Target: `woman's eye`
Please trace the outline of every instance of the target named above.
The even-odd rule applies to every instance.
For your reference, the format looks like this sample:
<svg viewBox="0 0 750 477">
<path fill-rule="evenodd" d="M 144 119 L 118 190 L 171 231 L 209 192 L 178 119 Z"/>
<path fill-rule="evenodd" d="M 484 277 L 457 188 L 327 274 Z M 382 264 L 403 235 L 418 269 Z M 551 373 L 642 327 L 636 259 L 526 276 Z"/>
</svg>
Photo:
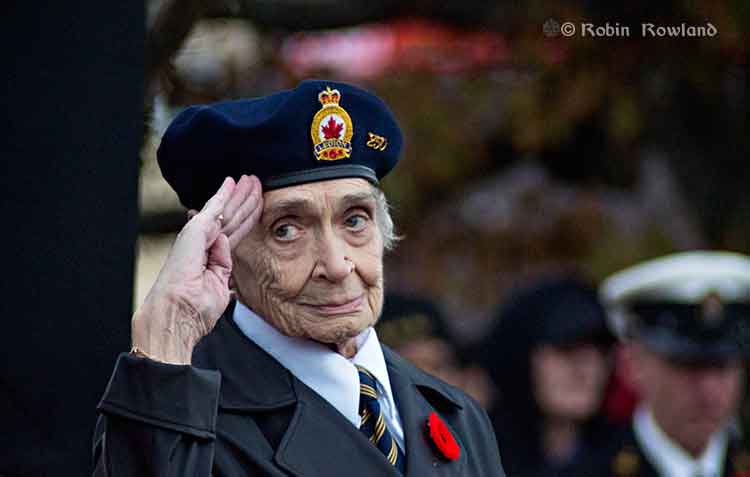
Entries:
<svg viewBox="0 0 750 477">
<path fill-rule="evenodd" d="M 272 231 L 276 239 L 284 241 L 294 240 L 298 235 L 299 231 L 298 228 L 291 224 L 284 224 L 277 227 Z"/>
<path fill-rule="evenodd" d="M 353 215 L 347 218 L 345 222 L 346 226 L 357 231 L 362 229 L 366 226 L 368 218 L 362 215 L 358 214 L 357 215 Z"/>
</svg>

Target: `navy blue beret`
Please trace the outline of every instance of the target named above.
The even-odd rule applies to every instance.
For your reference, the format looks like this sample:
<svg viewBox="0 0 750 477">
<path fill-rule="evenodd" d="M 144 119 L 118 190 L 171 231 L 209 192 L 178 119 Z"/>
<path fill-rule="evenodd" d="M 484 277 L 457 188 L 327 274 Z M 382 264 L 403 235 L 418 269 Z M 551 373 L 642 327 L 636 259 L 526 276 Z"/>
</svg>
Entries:
<svg viewBox="0 0 750 477">
<path fill-rule="evenodd" d="M 371 93 L 351 85 L 325 80 L 306 80 L 293 89 L 263 97 L 187 107 L 175 118 L 166 131 L 156 154 L 163 176 L 176 192 L 182 204 L 189 208 L 200 209 L 219 187 L 225 177 L 230 176 L 238 180 L 242 174 L 257 175 L 266 191 L 309 182 L 346 177 L 361 177 L 375 184 L 393 168 L 398 160 L 403 140 L 401 131 L 393 115 L 383 101 Z"/>
</svg>

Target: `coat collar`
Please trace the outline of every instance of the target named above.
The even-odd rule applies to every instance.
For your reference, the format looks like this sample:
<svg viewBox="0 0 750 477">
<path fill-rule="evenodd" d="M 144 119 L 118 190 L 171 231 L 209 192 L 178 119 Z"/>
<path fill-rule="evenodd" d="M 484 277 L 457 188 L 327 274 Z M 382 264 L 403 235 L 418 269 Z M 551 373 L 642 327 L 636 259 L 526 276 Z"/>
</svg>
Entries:
<svg viewBox="0 0 750 477">
<path fill-rule="evenodd" d="M 196 367 L 219 370 L 223 374 L 219 406 L 226 409 L 251 411 L 275 409 L 297 403 L 297 398 L 293 384 L 297 379 L 275 359 L 242 333 L 232 318 L 236 302 L 232 301 L 212 332 L 199 343 L 193 355 L 193 363 Z M 414 387 L 438 410 L 462 409 L 459 393 L 448 385 L 425 373 L 409 363 L 385 345 L 381 344 L 390 376 L 397 374 Z"/>
<path fill-rule="evenodd" d="M 405 436 L 407 475 L 423 475 L 426 469 L 430 469 L 430 475 L 438 476 L 445 475 L 462 475 L 467 459 L 467 450 L 461 441 L 460 437 L 447 420 L 445 422 L 461 449 L 461 455 L 456 462 L 445 462 L 428 436 L 427 423 L 430 413 L 436 412 L 443 417 L 451 416 L 462 410 L 458 393 L 446 384 L 423 372 L 385 346 L 384 351 L 397 404 L 403 423 Z"/>
<path fill-rule="evenodd" d="M 388 410 L 396 410 L 384 355 L 375 330 L 370 327 L 354 338 L 358 349 L 355 355 L 348 359 L 332 351 L 330 347 L 304 338 L 286 336 L 264 320 L 241 302 L 237 302 L 232 316 L 233 320 L 244 335 L 268 353 L 297 378 L 319 394 L 339 411 L 346 416 L 353 425 L 359 426 L 360 420 L 359 412 L 360 390 L 359 376 L 356 366 L 361 366 L 368 370 L 379 382 L 382 387 L 382 397 L 389 403 Z M 400 426 L 394 436 L 402 442 L 403 435 Z"/>
<path fill-rule="evenodd" d="M 661 473 L 668 473 L 677 477 L 694 475 L 697 469 L 715 475 L 722 468 L 729 441 L 729 431 L 726 429 L 718 432 L 711 437 L 707 446 L 702 455 L 697 459 L 692 457 L 669 438 L 654 419 L 653 414 L 647 407 L 642 406 L 637 409 L 633 418 L 633 427 L 634 435 L 644 453 L 656 469 L 661 469 Z"/>
<path fill-rule="evenodd" d="M 193 364 L 198 367 L 220 370 L 222 377 L 219 405 L 220 409 L 236 413 L 268 412 L 294 405 L 293 416 L 275 454 L 275 460 L 279 466 L 296 475 L 304 474 L 302 470 L 315 468 L 322 475 L 356 475 L 360 477 L 397 475 L 374 446 L 341 414 L 241 332 L 232 318 L 234 303 L 231 304 L 211 333 L 200 342 L 193 355 Z M 394 395 L 404 429 L 407 453 L 407 475 L 418 475 L 428 468 L 436 475 L 459 475 L 466 459 L 465 450 L 455 430 L 451 429 L 463 451 L 459 461 L 448 463 L 443 462 L 427 437 L 425 426 L 430 413 L 435 411 L 443 417 L 462 410 L 460 394 L 449 386 L 419 370 L 385 346 L 382 346 Z M 330 458 L 345 454 L 347 458 Z"/>
<path fill-rule="evenodd" d="M 613 477 L 656 477 L 660 475 L 647 456 L 642 445 L 636 437 L 633 426 L 629 425 L 619 431 L 619 444 L 611 455 L 612 459 L 608 466 L 612 473 Z M 737 477 L 750 474 L 750 455 L 745 442 L 739 437 L 730 434 L 730 438 L 723 461 L 723 467 L 722 476 Z"/>
<path fill-rule="evenodd" d="M 448 411 L 464 409 L 461 403 L 462 399 L 459 392 L 454 388 L 421 370 L 400 356 L 388 347 L 382 344 L 384 356 L 386 360 L 390 376 L 399 375 L 410 385 L 414 387 L 434 406 L 439 410 Z"/>
</svg>

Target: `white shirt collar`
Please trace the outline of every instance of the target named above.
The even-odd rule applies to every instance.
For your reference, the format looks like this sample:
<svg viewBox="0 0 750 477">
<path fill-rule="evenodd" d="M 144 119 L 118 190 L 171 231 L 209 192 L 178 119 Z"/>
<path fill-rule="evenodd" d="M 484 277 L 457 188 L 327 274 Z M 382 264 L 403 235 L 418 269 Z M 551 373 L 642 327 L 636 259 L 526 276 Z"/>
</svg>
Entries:
<svg viewBox="0 0 750 477">
<path fill-rule="evenodd" d="M 246 306 L 238 301 L 235 307 L 233 318 L 242 332 L 272 356 L 295 376 L 327 401 L 358 428 L 360 423 L 359 409 L 359 376 L 355 364 L 365 367 L 375 377 L 382 388 L 381 392 L 391 410 L 396 410 L 385 361 L 375 330 L 369 327 L 357 337 L 358 351 L 353 358 L 349 360 L 322 344 L 308 339 L 291 337 L 282 334 Z"/>
<path fill-rule="evenodd" d="M 728 432 L 724 430 L 716 433 L 710 438 L 707 446 L 701 456 L 694 458 L 678 445 L 671 440 L 658 425 L 650 409 L 642 405 L 636 410 L 633 420 L 634 433 L 636 438 L 647 457 L 661 475 L 671 477 L 718 476 L 722 475 L 724 463 L 728 442 Z"/>
</svg>

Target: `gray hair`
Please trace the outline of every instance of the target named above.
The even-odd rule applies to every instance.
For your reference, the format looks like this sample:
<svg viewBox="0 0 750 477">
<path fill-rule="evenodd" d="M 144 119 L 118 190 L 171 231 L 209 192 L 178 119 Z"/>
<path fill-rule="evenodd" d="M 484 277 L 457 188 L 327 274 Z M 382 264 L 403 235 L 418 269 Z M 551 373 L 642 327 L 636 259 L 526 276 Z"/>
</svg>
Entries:
<svg viewBox="0 0 750 477">
<path fill-rule="evenodd" d="M 394 223 L 390 214 L 391 207 L 383 191 L 373 185 L 373 190 L 376 200 L 376 210 L 375 219 L 381 234 L 384 249 L 386 252 L 394 249 L 397 242 L 401 240 L 401 236 L 396 235 L 395 230 Z"/>
</svg>

